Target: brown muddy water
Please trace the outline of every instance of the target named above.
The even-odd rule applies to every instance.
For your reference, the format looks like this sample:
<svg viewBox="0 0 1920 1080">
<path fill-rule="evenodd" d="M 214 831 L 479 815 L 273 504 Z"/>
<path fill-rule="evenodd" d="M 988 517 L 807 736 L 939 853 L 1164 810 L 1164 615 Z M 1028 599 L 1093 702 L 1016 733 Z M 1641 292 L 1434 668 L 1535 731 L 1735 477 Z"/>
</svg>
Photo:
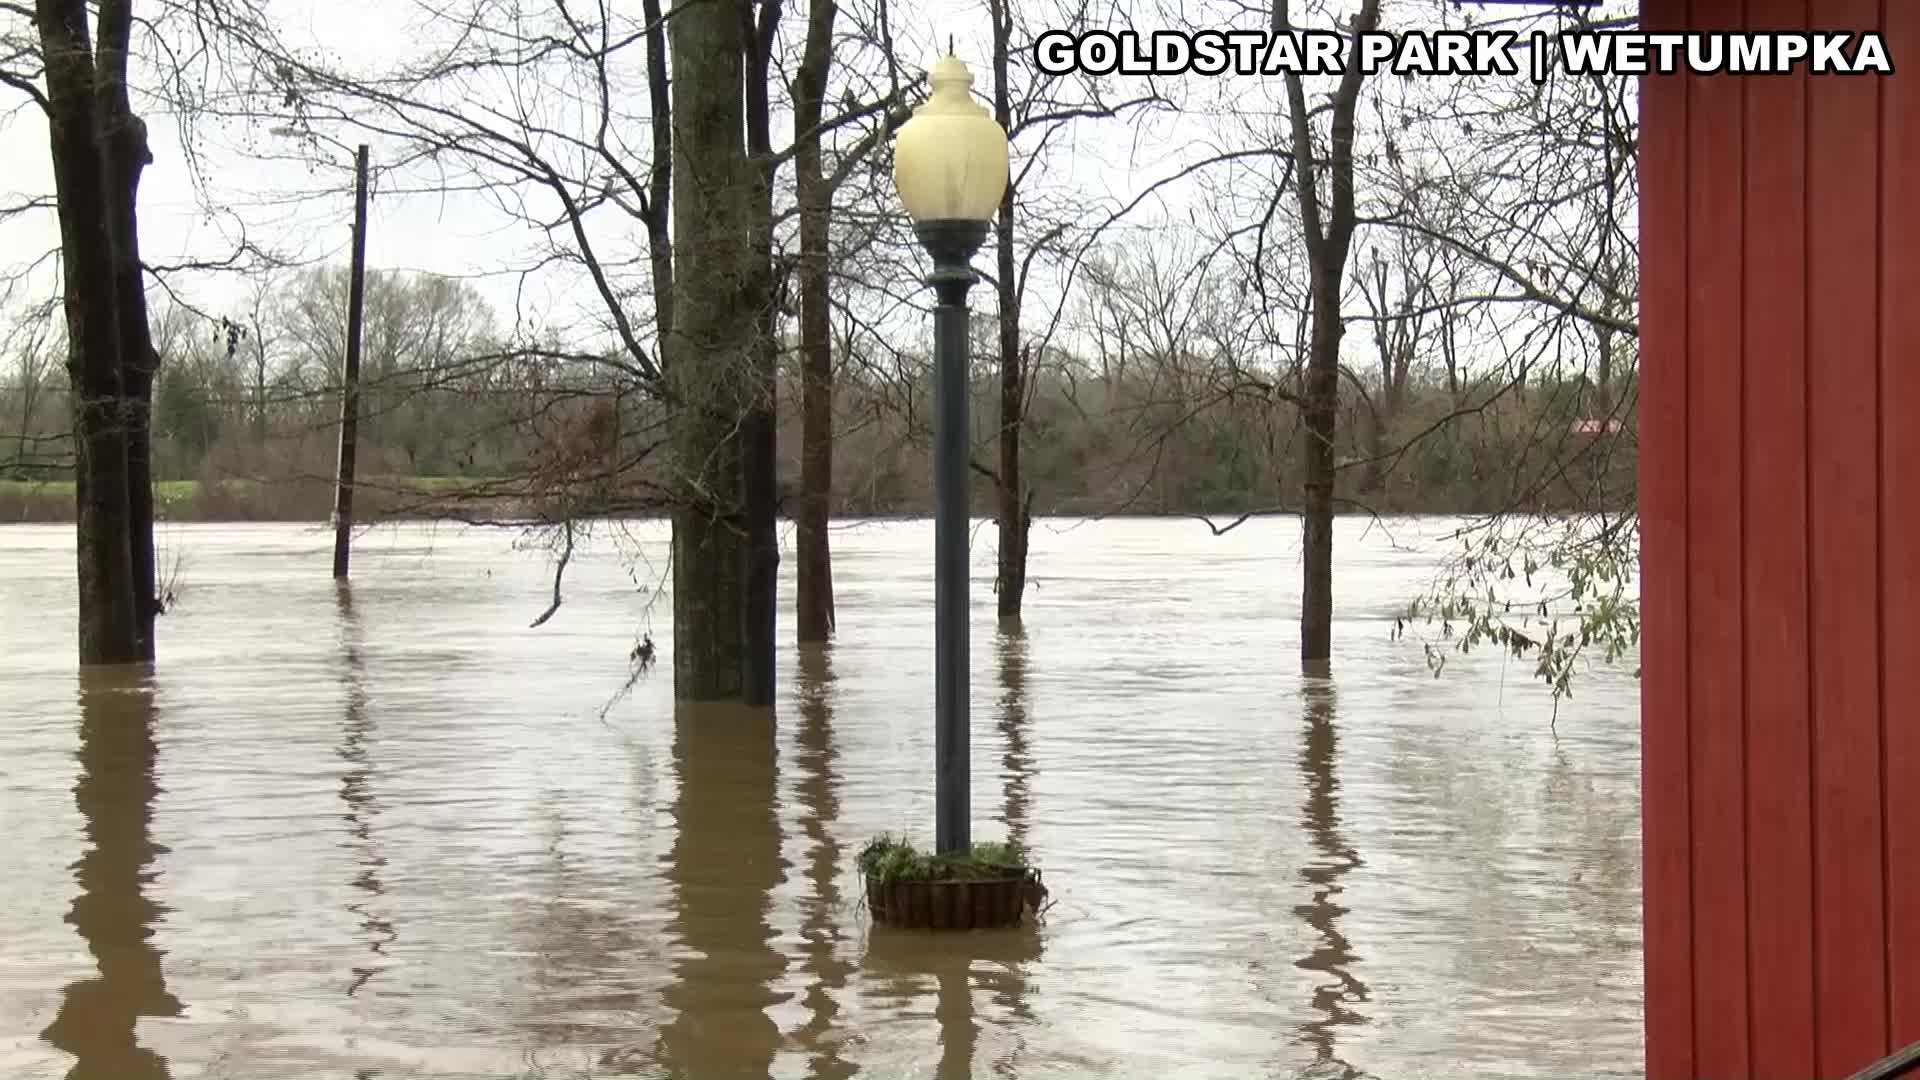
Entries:
<svg viewBox="0 0 1920 1080">
<path fill-rule="evenodd" d="M 604 532 L 570 570 L 565 604 L 545 627 L 529 629 L 551 590 L 547 555 L 498 530 L 379 527 L 361 538 L 350 593 L 335 593 L 324 530 L 300 525 L 164 526 L 160 545 L 179 582 L 156 675 L 78 680 L 73 662 L 70 528 L 0 528 L 0 948 L 0 1074 L 12 1078 L 475 1078 L 820 1076 L 1445 1077 L 1631 1076 L 1641 1069 L 1636 689 L 1630 667 L 1590 674 L 1557 718 L 1525 663 L 1475 655 L 1431 678 L 1417 643 L 1389 640 L 1392 615 L 1433 573 L 1440 522 L 1342 523 L 1334 680 L 1303 680 L 1296 659 L 1298 545 L 1291 521 L 1257 521 L 1218 539 L 1194 521 L 1039 522 L 1024 633 L 995 627 L 990 537 L 974 553 L 974 836 L 1026 841 L 1043 864 L 1055 903 L 1040 929 L 1017 934 L 934 936 L 871 931 L 852 864 L 862 842 L 882 829 L 932 834 L 931 526 L 925 522 L 841 525 L 834 537 L 841 632 L 830 652 L 784 651 L 778 715 L 673 708 L 669 661 L 619 697 L 638 632 L 671 650 L 663 526 Z"/>
</svg>

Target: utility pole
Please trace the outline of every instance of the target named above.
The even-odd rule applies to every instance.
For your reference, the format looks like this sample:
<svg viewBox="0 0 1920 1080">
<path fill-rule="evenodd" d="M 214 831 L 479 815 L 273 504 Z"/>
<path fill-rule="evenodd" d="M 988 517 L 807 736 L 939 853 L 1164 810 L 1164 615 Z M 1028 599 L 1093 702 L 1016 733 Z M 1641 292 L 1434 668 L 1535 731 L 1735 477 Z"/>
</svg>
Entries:
<svg viewBox="0 0 1920 1080">
<path fill-rule="evenodd" d="M 333 575 L 334 579 L 347 579 L 349 572 L 359 406 L 359 382 L 363 318 L 368 192 L 369 146 L 362 144 L 357 147 L 355 202 L 346 347 L 333 521 L 335 529 Z"/>
</svg>

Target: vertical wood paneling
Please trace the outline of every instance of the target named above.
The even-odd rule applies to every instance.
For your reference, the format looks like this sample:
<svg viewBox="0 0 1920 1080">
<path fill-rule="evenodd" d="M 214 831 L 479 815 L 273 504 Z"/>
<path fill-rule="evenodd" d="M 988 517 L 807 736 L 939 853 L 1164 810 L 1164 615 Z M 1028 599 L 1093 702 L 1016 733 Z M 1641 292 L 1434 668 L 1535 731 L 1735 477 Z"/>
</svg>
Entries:
<svg viewBox="0 0 1920 1080">
<path fill-rule="evenodd" d="M 1920 1042 L 1920 204 L 1920 76 L 1920 5 L 1907 0 L 1890 0 L 1885 6 L 1888 51 L 1905 73 L 1883 82 L 1883 257 L 1881 370 L 1882 626 L 1883 696 L 1881 706 L 1887 785 L 1885 795 L 1890 1045 L 1898 1047 Z"/>
<path fill-rule="evenodd" d="M 1645 1050 L 1649 1080 L 1689 1080 L 1694 1077 L 1692 976 L 1686 562 L 1687 300 L 1688 80 L 1655 74 L 1641 79 L 1640 226 L 1642 260 L 1639 495 L 1642 577 L 1642 756 L 1643 940 L 1645 971 Z M 1685 0 L 1656 0 L 1646 6 L 1642 22 L 1647 31 L 1678 31 L 1686 26 Z"/>
<path fill-rule="evenodd" d="M 1692 674 L 1686 695 L 1690 748 L 1692 912 L 1695 1068 L 1700 1076 L 1731 1078 L 1748 1076 L 1748 1015 L 1745 751 L 1743 699 L 1742 451 L 1743 225 L 1743 79 L 1691 76 L 1689 94 L 1687 381 L 1687 656 Z M 1736 31 L 1743 25 L 1743 0 L 1691 0 L 1692 27 Z"/>
<path fill-rule="evenodd" d="M 1808 646 L 1806 431 L 1807 78 L 1804 71 L 1787 77 L 1739 80 L 1745 95 L 1744 449 L 1743 495 L 1747 855 L 1749 932 L 1748 975 L 1753 1076 L 1766 1080 L 1801 1080 L 1815 1076 L 1813 923 Z M 1808 25 L 1806 0 L 1749 0 L 1749 30 L 1803 29 Z"/>
<path fill-rule="evenodd" d="M 1815 216 L 1809 234 L 1809 500 L 1812 580 L 1810 635 L 1814 732 L 1814 816 L 1817 1019 L 1820 1075 L 1844 1076 L 1888 1052 L 1880 716 L 1878 400 L 1880 202 L 1878 100 L 1882 79 L 1819 77 L 1809 79 L 1809 204 Z M 1878 27 L 1879 0 L 1824 0 L 1817 13 L 1821 26 L 1863 30 Z"/>
<path fill-rule="evenodd" d="M 1648 1076 L 1843 1077 L 1920 1036 L 1920 624 L 1920 78 L 1812 77 L 1776 78 L 1649 77 L 1642 80 L 1641 502 L 1643 593 L 1642 772 Z M 1920 61 L 1920 0 L 1645 0 L 1643 30 L 1718 30 L 1749 29 L 1882 29 L 1897 66 Z"/>
</svg>

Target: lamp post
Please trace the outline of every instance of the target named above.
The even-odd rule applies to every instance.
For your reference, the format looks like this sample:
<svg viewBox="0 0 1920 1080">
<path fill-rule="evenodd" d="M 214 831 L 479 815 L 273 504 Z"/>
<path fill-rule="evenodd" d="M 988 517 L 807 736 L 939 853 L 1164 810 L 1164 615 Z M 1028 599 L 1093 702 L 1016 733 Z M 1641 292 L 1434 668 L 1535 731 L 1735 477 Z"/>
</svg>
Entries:
<svg viewBox="0 0 1920 1080">
<path fill-rule="evenodd" d="M 941 854 L 969 852 L 968 547 L 969 517 L 969 320 L 967 292 L 977 279 L 969 261 L 981 246 L 1009 181 L 1008 135 L 971 96 L 972 76 L 964 63 L 950 55 L 937 61 L 929 72 L 931 94 L 896 135 L 894 177 L 899 195 L 934 266 L 926 282 L 935 290 L 934 462 L 936 509 L 935 567 L 936 849 Z"/>
</svg>

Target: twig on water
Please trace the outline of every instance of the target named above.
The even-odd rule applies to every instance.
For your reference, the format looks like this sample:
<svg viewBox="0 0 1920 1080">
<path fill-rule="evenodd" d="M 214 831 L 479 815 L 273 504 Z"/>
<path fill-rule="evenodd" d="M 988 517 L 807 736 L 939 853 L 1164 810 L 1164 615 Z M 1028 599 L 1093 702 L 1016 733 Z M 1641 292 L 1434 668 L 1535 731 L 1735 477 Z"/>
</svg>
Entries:
<svg viewBox="0 0 1920 1080">
<path fill-rule="evenodd" d="M 564 546 L 555 569 L 553 584 L 552 602 L 548 608 L 530 624 L 530 628 L 540 627 L 554 615 L 562 604 L 562 581 L 564 573 L 574 549 L 574 529 L 573 522 L 570 518 L 563 521 L 564 539 Z"/>
<path fill-rule="evenodd" d="M 601 708 L 598 715 L 604 725 L 611 710 L 628 696 L 641 678 L 653 668 L 655 661 L 655 647 L 649 634 L 643 634 L 641 643 L 635 646 L 629 656 L 630 670 L 625 683 Z"/>
<path fill-rule="evenodd" d="M 1190 515 L 1205 524 L 1211 531 L 1214 536 L 1222 536 L 1250 520 L 1256 517 L 1263 517 L 1286 512 L 1285 505 L 1246 511 L 1225 525 L 1217 525 L 1209 515 L 1196 514 Z"/>
</svg>

